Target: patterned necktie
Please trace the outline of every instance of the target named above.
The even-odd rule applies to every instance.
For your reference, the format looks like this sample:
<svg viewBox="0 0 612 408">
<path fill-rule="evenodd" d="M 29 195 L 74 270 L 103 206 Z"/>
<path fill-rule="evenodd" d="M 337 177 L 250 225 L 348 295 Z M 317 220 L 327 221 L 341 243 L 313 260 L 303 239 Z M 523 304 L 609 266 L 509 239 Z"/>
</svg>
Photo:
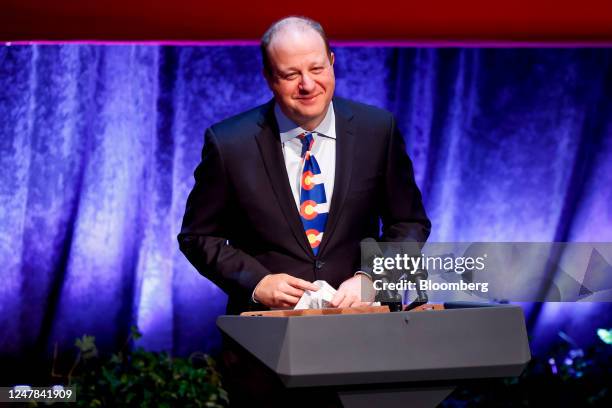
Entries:
<svg viewBox="0 0 612 408">
<path fill-rule="evenodd" d="M 301 180 L 300 199 L 300 212 L 301 218 L 307 238 L 314 254 L 317 255 L 319 246 L 322 240 L 328 215 L 328 207 L 323 180 L 319 166 L 311 151 L 314 143 L 314 139 L 311 133 L 307 132 L 297 136 L 302 144 L 302 149 L 301 156 L 304 162 Z"/>
</svg>

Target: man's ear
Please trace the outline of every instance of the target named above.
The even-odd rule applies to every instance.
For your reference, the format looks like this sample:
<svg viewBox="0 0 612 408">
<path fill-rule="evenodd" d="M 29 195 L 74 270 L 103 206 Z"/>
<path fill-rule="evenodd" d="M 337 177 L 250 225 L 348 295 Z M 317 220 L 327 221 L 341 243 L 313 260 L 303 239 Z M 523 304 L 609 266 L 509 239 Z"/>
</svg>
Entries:
<svg viewBox="0 0 612 408">
<path fill-rule="evenodd" d="M 333 66 L 335 61 L 335 54 L 332 52 L 330 52 L 330 54 L 329 58 L 331 66 Z"/>
</svg>

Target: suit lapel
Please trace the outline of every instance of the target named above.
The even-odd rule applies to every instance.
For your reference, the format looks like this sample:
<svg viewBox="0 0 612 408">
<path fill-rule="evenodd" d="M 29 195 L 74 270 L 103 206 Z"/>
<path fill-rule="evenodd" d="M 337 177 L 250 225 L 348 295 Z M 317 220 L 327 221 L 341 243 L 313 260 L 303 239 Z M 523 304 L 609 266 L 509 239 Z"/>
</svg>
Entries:
<svg viewBox="0 0 612 408">
<path fill-rule="evenodd" d="M 289 182 L 281 145 L 278 128 L 273 111 L 273 102 L 269 102 L 263 110 L 259 123 L 261 130 L 256 136 L 257 143 L 264 162 L 265 169 L 280 207 L 291 230 L 297 241 L 302 248 L 311 258 L 314 256 L 307 240 L 295 203 Z"/>
<path fill-rule="evenodd" d="M 337 224 L 350 184 L 352 170 L 355 133 L 352 121 L 353 116 L 352 112 L 346 104 L 341 100 L 333 98 L 336 126 L 336 159 L 334 188 L 331 205 L 325 230 L 319 251 L 320 255 L 324 250 L 331 238 Z"/>
</svg>

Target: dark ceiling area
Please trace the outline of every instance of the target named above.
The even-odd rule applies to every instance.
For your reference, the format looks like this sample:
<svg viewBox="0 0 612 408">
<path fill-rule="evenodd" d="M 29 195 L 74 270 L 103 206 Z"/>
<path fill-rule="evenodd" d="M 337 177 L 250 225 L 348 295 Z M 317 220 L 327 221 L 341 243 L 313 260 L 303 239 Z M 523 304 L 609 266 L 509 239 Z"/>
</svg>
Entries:
<svg viewBox="0 0 612 408">
<path fill-rule="evenodd" d="M 442 42 L 446 41 L 554 43 L 581 42 L 596 44 L 612 44 L 612 3 L 608 0 L 557 1 L 543 0 L 521 0 L 494 2 L 489 0 L 443 0 L 424 2 L 389 0 L 363 3 L 352 1 L 297 3 L 276 0 L 264 2 L 238 0 L 213 2 L 192 0 L 158 1 L 133 0 L 129 1 L 112 0 L 92 2 L 73 0 L 38 1 L 26 0 L 5 0 L 0 13 L 0 41 L 193 41 L 197 42 L 234 41 L 256 41 L 273 21 L 287 15 L 306 15 L 321 22 L 332 40 L 342 42 Z"/>
</svg>

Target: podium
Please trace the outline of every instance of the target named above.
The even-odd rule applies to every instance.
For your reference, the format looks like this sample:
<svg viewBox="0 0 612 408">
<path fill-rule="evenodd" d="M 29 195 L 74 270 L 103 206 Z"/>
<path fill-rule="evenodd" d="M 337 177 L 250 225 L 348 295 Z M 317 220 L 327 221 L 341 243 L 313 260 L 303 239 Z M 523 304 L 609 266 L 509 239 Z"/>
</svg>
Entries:
<svg viewBox="0 0 612 408">
<path fill-rule="evenodd" d="M 278 317 L 260 316 L 220 316 L 217 320 L 218 327 L 278 375 L 285 387 L 329 387 L 337 392 L 344 407 L 369 407 L 384 404 L 412 407 L 434 407 L 450 394 L 459 380 L 485 378 L 519 376 L 531 358 L 523 313 L 521 307 L 510 305 L 483 305 L 446 303 L 443 310 Z"/>
</svg>

